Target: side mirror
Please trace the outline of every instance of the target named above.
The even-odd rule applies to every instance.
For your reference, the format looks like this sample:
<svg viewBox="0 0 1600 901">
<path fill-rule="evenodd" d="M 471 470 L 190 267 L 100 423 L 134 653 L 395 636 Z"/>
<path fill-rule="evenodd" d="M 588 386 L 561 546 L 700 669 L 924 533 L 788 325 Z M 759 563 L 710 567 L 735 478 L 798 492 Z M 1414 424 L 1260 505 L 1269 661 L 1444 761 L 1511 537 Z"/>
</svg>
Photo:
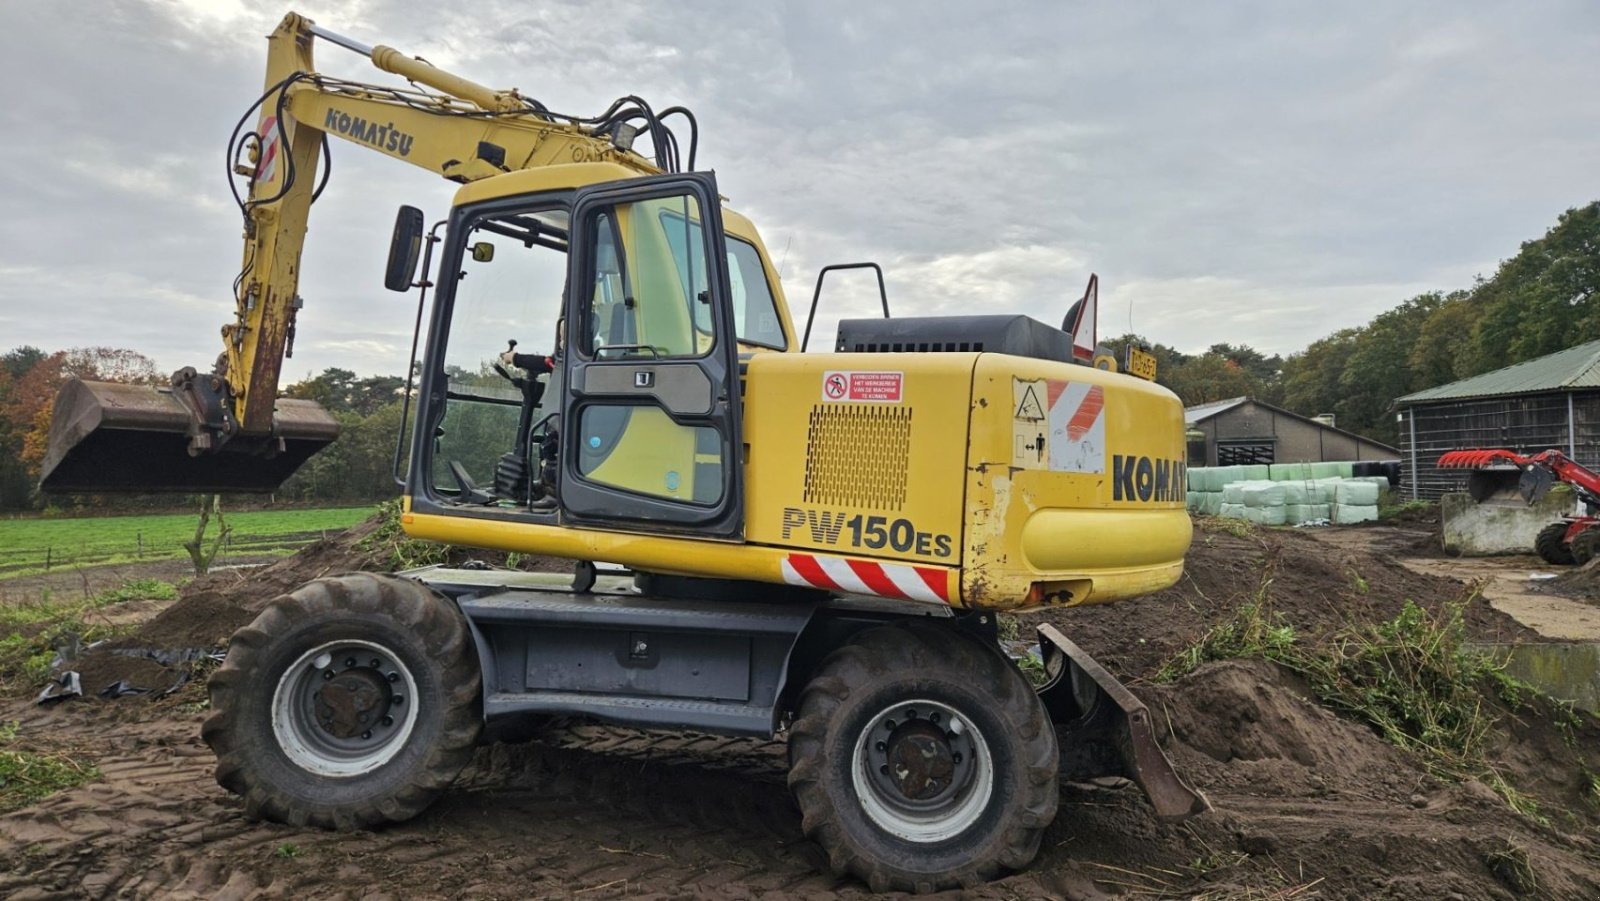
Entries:
<svg viewBox="0 0 1600 901">
<path fill-rule="evenodd" d="M 415 207 L 404 205 L 399 208 L 395 222 L 385 274 L 385 287 L 392 291 L 405 292 L 411 288 L 419 258 L 425 226 L 423 212 Z"/>
</svg>

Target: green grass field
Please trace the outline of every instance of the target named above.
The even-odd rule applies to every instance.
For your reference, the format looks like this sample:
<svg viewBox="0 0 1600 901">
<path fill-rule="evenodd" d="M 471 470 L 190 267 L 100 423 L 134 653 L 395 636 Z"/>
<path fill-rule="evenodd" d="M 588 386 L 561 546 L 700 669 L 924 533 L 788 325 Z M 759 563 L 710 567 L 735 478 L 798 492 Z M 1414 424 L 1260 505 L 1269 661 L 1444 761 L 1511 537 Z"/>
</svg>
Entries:
<svg viewBox="0 0 1600 901">
<path fill-rule="evenodd" d="M 0 520 L 0 579 L 99 564 L 187 558 L 181 543 L 192 539 L 199 513 L 57 519 L 26 519 Z M 319 509 L 296 509 L 222 513 L 233 530 L 226 549 L 218 558 L 246 555 L 280 555 L 289 553 L 329 532 L 342 531 L 374 514 L 376 506 Z M 217 533 L 214 518 L 208 530 L 208 537 Z"/>
</svg>

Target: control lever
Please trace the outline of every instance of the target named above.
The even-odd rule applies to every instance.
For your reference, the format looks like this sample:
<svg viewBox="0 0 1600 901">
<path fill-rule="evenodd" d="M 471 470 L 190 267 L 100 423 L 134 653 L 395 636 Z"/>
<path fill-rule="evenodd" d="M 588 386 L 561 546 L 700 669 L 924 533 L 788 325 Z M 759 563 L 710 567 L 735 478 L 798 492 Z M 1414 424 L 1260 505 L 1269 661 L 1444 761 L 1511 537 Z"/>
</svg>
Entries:
<svg viewBox="0 0 1600 901">
<path fill-rule="evenodd" d="M 500 375 L 509 381 L 516 387 L 520 389 L 525 388 L 526 382 L 523 377 L 513 375 L 498 361 L 492 362 L 492 368 Z M 508 339 L 508 348 L 501 356 L 512 354 L 518 342 L 514 339 Z"/>
</svg>

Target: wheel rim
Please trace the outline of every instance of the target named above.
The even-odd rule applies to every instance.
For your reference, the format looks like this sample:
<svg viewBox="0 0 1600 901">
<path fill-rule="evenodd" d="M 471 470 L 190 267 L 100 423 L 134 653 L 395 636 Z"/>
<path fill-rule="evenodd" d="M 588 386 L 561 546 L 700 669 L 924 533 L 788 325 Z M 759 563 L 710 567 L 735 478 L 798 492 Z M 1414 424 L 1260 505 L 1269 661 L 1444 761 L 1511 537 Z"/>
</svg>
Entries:
<svg viewBox="0 0 1600 901">
<path fill-rule="evenodd" d="M 405 745 L 415 727 L 418 713 L 416 682 L 409 669 L 387 648 L 367 641 L 347 640 L 324 643 L 304 653 L 280 676 L 272 704 L 272 727 L 280 748 L 297 767 L 321 775 L 344 778 L 368 772 L 392 760 Z"/>
<path fill-rule="evenodd" d="M 987 808 L 994 791 L 993 762 L 987 742 L 974 722 L 951 706 L 938 701 L 919 699 L 896 704 L 875 715 L 862 731 L 853 753 L 852 772 L 854 787 L 864 812 L 876 826 L 899 838 L 918 843 L 932 843 L 955 837 L 977 822 Z"/>
</svg>

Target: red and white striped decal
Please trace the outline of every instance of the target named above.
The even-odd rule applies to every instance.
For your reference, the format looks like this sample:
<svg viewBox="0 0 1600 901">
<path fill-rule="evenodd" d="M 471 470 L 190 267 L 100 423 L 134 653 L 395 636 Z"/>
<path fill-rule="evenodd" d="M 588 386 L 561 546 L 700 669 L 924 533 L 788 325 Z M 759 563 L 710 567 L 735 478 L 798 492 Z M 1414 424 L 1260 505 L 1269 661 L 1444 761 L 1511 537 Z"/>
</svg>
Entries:
<svg viewBox="0 0 1600 901">
<path fill-rule="evenodd" d="M 1066 419 L 1067 438 L 1071 441 L 1081 441 L 1098 422 L 1104 409 L 1104 395 L 1102 386 L 1088 386 L 1086 391 L 1070 393 L 1069 400 L 1072 412 Z M 1052 380 L 1047 384 L 1048 403 L 1053 413 L 1070 383 Z"/>
<path fill-rule="evenodd" d="M 1059 472 L 1105 473 L 1106 442 L 1105 435 L 1105 394 L 1102 386 L 1066 380 L 1049 380 L 1046 388 L 1048 412 L 1048 469 Z"/>
<path fill-rule="evenodd" d="M 257 169 L 256 181 L 265 184 L 271 181 L 274 176 L 280 142 L 277 120 L 275 116 L 269 115 L 262 122 L 260 135 L 261 147 L 261 154 Z"/>
<path fill-rule="evenodd" d="M 789 554 L 782 562 L 782 573 L 787 584 L 841 592 L 929 602 L 950 603 L 946 569 L 874 562 L 805 554 Z"/>
</svg>

